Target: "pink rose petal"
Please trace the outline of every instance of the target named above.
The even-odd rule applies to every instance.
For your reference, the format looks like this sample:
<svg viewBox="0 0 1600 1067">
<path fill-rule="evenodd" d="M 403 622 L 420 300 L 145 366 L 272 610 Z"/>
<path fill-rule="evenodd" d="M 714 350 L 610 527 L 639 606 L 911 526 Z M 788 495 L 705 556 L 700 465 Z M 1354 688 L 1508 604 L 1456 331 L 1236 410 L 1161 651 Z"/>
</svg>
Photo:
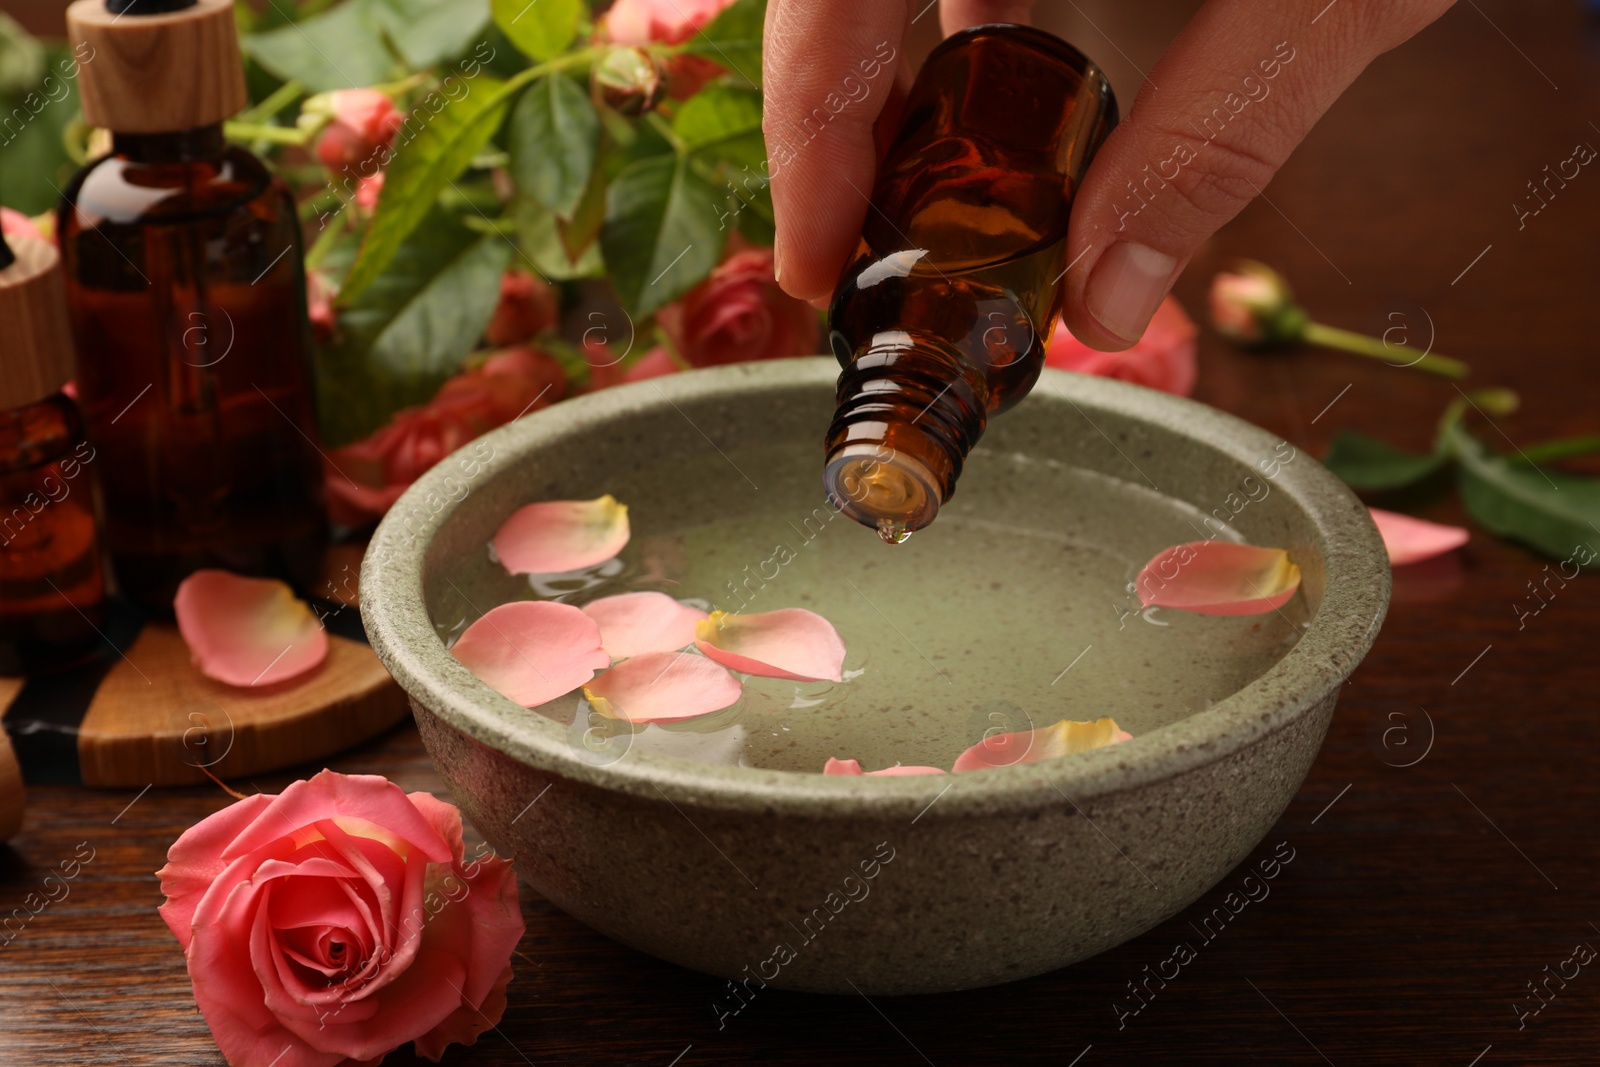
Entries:
<svg viewBox="0 0 1600 1067">
<path fill-rule="evenodd" d="M 696 717 L 727 708 L 739 700 L 742 690 L 741 682 L 728 671 L 705 657 L 682 652 L 649 652 L 631 658 L 610 669 L 585 688 L 585 695 L 602 715 L 635 723 L 666 722 Z"/>
<path fill-rule="evenodd" d="M 604 562 L 616 556 L 628 542 L 630 535 L 627 507 L 608 494 L 590 501 L 549 501 L 530 504 L 516 510 L 497 531 L 492 542 L 497 557 L 509 574 L 554 574 L 575 571 Z"/>
<path fill-rule="evenodd" d="M 1383 539 L 1392 566 L 1402 566 L 1419 562 L 1441 555 L 1467 543 L 1470 533 L 1464 528 L 1439 524 L 1376 508 L 1369 508 L 1369 512 Z"/>
<path fill-rule="evenodd" d="M 1291 599 L 1301 582 L 1300 568 L 1289 560 L 1287 551 L 1223 541 L 1210 540 L 1181 544 L 1164 550 L 1146 564 L 1134 582 L 1143 605 L 1178 609 L 1200 614 L 1233 616 L 1264 613 L 1281 607 Z"/>
<path fill-rule="evenodd" d="M 467 627 L 450 651 L 483 682 L 524 707 L 534 707 L 576 689 L 592 679 L 596 670 L 608 667 L 611 658 L 601 647 L 599 626 L 580 610 L 569 605 L 543 601 L 519 601 L 498 606 Z"/>
<path fill-rule="evenodd" d="M 1073 336 L 1062 321 L 1058 320 L 1046 348 L 1045 365 L 1071 371 L 1113 378 L 1180 395 L 1192 393 L 1197 378 L 1196 355 L 1198 328 L 1174 296 L 1169 295 L 1161 303 L 1138 342 L 1124 351 L 1104 352 L 1091 348 Z"/>
<path fill-rule="evenodd" d="M 582 611 L 598 624 L 601 635 L 601 644 L 613 659 L 623 659 L 644 653 L 680 650 L 694 642 L 696 624 L 708 618 L 706 613 L 682 604 L 665 594 L 657 592 L 634 592 L 602 598 L 583 606 Z"/>
<path fill-rule="evenodd" d="M 829 758 L 825 763 L 823 771 L 824 775 L 871 776 L 910 776 L 936 774 L 947 774 L 942 768 L 912 765 L 896 765 L 875 771 L 864 772 L 858 761 Z"/>
<path fill-rule="evenodd" d="M 792 608 L 754 614 L 735 614 L 717 611 L 696 626 L 696 645 L 703 654 L 731 669 L 754 675 L 802 681 L 841 681 L 845 646 L 836 629 L 819 615 L 805 609 Z"/>
<path fill-rule="evenodd" d="M 199 570 L 181 582 L 173 604 L 178 627 L 200 672 L 226 684 L 243 687 L 272 685 L 301 675 L 320 665 L 328 653 L 328 635 L 313 612 L 282 581 L 242 577 L 223 570 Z"/>
<path fill-rule="evenodd" d="M 1062 720 L 1052 726 L 1025 731 L 989 736 L 967 749 L 955 762 L 953 770 L 959 772 L 994 768 L 1053 759 L 1070 754 L 1131 740 L 1132 735 L 1118 727 L 1112 718 L 1107 717 L 1091 722 Z"/>
</svg>

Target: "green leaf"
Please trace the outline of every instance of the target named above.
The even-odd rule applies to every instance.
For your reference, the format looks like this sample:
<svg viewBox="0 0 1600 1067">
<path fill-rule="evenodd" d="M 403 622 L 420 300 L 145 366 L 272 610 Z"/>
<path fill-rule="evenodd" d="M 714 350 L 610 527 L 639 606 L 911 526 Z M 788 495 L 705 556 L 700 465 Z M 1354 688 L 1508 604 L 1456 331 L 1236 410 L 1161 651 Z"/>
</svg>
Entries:
<svg viewBox="0 0 1600 1067">
<path fill-rule="evenodd" d="M 51 210 L 59 199 L 59 188 L 65 187 L 75 166 L 64 149 L 64 132 L 78 113 L 75 78 L 77 67 L 70 52 L 63 48 L 46 48 L 44 73 L 37 83 L 21 94 L 0 99 L 0 204 L 31 215 Z"/>
<path fill-rule="evenodd" d="M 635 315 L 648 315 L 684 293 L 709 274 L 720 258 L 727 232 L 721 221 L 725 194 L 694 171 L 684 158 L 667 155 L 632 162 L 619 173 L 608 190 L 606 217 L 599 240 L 614 286 L 624 306 Z"/>
<path fill-rule="evenodd" d="M 1417 483 L 1440 469 L 1450 461 L 1450 455 L 1441 452 L 1419 455 L 1403 451 L 1375 438 L 1351 431 L 1342 431 L 1335 437 L 1322 463 L 1331 471 L 1356 490 L 1383 491 L 1400 489 Z"/>
<path fill-rule="evenodd" d="M 243 38 L 245 53 L 278 76 L 299 81 L 314 92 L 367 86 L 389 80 L 406 67 L 419 71 L 461 54 L 481 36 L 489 18 L 488 0 L 348 0 L 309 19 Z M 400 52 L 397 57 L 386 42 Z"/>
<path fill-rule="evenodd" d="M 491 9 L 495 23 L 520 51 L 539 62 L 548 61 L 563 53 L 575 38 L 585 12 L 584 0 L 491 0 Z"/>
<path fill-rule="evenodd" d="M 691 38 L 685 47 L 688 52 L 709 59 L 756 86 L 762 85 L 762 35 L 767 0 L 739 0 L 724 10 L 702 31 Z"/>
<path fill-rule="evenodd" d="M 600 246 L 591 241 L 573 257 L 563 239 L 559 221 L 553 214 L 530 197 L 521 197 L 514 208 L 520 249 L 523 255 L 543 277 L 550 281 L 565 281 L 603 276 L 605 272 Z"/>
<path fill-rule="evenodd" d="M 1497 535 L 1522 542 L 1557 560 L 1579 559 L 1585 566 L 1597 565 L 1595 545 L 1600 543 L 1600 480 L 1547 471 L 1535 466 L 1514 465 L 1474 438 L 1458 420 L 1442 429 L 1459 463 L 1459 483 L 1464 506 L 1479 523 Z"/>
<path fill-rule="evenodd" d="M 402 242 L 433 207 L 438 196 L 468 165 L 494 134 L 506 111 L 505 84 L 481 76 L 466 95 L 445 105 L 408 143 L 401 143 L 411 127 L 404 127 L 397 136 L 375 216 L 341 292 L 340 302 L 347 305 L 386 268 Z"/>
<path fill-rule="evenodd" d="M 398 408 L 428 401 L 477 344 L 499 300 L 499 283 L 513 250 L 509 240 L 497 234 L 478 235 L 442 211 L 435 211 L 403 242 L 388 267 L 355 301 L 339 312 L 339 344 L 319 361 L 319 388 L 325 435 L 336 445 L 370 433 Z"/>
<path fill-rule="evenodd" d="M 695 95 L 683 104 L 673 121 L 674 134 L 692 151 L 714 149 L 722 143 L 755 134 L 759 137 L 762 126 L 762 97 L 760 92 L 752 89 L 724 86 L 712 86 Z"/>
<path fill-rule="evenodd" d="M 585 90 L 569 77 L 557 74 L 537 81 L 520 97 L 509 122 L 509 149 L 512 175 L 519 190 L 530 194 L 563 219 L 571 219 L 594 173 L 601 132 L 599 117 Z"/>
<path fill-rule="evenodd" d="M 595 243 L 604 220 L 608 181 L 603 167 L 597 165 L 588 185 L 570 219 L 557 221 L 557 228 L 561 242 L 569 258 L 575 262 L 579 261 L 587 250 L 594 248 L 597 261 L 599 256 L 598 247 Z"/>
<path fill-rule="evenodd" d="M 490 20 L 489 0 L 371 0 L 379 9 L 379 17 L 385 29 L 411 68 L 418 70 L 430 68 L 465 53 L 470 47 L 482 41 L 484 31 Z"/>
</svg>

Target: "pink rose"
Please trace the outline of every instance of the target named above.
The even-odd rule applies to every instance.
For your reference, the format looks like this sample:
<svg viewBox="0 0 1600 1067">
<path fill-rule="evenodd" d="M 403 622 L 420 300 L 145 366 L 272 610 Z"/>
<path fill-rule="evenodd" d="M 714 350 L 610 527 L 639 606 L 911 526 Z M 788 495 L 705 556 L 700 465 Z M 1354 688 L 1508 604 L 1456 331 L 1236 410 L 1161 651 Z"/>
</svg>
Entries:
<svg viewBox="0 0 1600 1067">
<path fill-rule="evenodd" d="M 681 44 L 707 25 L 723 10 L 732 4 L 734 0 L 617 0 L 604 16 L 604 28 L 607 37 L 614 43 L 633 46 L 642 46 L 652 43 Z"/>
<path fill-rule="evenodd" d="M 8 237 L 15 236 L 29 237 L 41 240 L 50 240 L 46 236 L 29 216 L 10 208 L 0 207 L 0 232 Z"/>
<path fill-rule="evenodd" d="M 509 348 L 490 354 L 483 363 L 448 380 L 429 403 L 397 412 L 390 423 L 361 441 L 333 450 L 324 474 L 331 519 L 343 526 L 362 526 L 382 517 L 409 485 L 440 460 L 487 431 L 553 403 L 564 395 L 567 382 L 564 368 L 553 357 L 527 348 Z"/>
<path fill-rule="evenodd" d="M 1174 297 L 1169 295 L 1158 308 L 1141 339 L 1129 349 L 1118 352 L 1104 352 L 1090 348 L 1074 337 L 1060 321 L 1046 347 L 1046 365 L 1060 369 L 1113 378 L 1180 395 L 1190 395 L 1197 377 L 1196 358 L 1197 327 Z"/>
<path fill-rule="evenodd" d="M 714 269 L 710 276 L 676 304 L 663 309 L 657 317 L 686 361 L 697 368 L 744 361 L 815 354 L 819 336 L 818 314 L 809 305 L 786 294 L 775 281 L 772 249 L 752 249 L 735 253 Z"/>
<path fill-rule="evenodd" d="M 734 0 L 617 0 L 604 17 L 603 36 L 615 44 L 642 47 L 650 43 L 683 44 L 732 4 Z M 677 100 L 684 100 L 698 92 L 704 83 L 723 71 L 721 66 L 703 56 L 681 53 L 666 58 L 665 65 L 668 82 L 668 95 Z"/>
<path fill-rule="evenodd" d="M 339 290 L 337 285 L 323 270 L 309 269 L 306 273 L 306 292 L 308 316 L 315 337 L 320 341 L 330 341 L 336 332 L 336 315 L 334 305 Z"/>
<path fill-rule="evenodd" d="M 543 281 L 521 270 L 511 270 L 502 275 L 500 299 L 492 318 L 485 331 L 485 337 L 489 344 L 497 346 L 513 345 L 527 340 L 543 330 L 556 325 L 559 320 L 559 305 L 556 292 Z"/>
<path fill-rule="evenodd" d="M 667 348 L 659 346 L 652 348 L 630 366 L 624 368 L 620 361 L 608 362 L 609 350 L 597 345 L 589 375 L 589 392 L 621 384 L 646 380 L 676 373 L 682 369 Z"/>
<path fill-rule="evenodd" d="M 389 144 L 406 120 L 405 115 L 396 110 L 389 97 L 375 89 L 359 88 L 334 91 L 328 95 L 326 107 L 333 117 L 316 140 L 315 152 L 319 160 L 332 171 L 362 170 Z"/>
<path fill-rule="evenodd" d="M 1214 276 L 1208 296 L 1213 326 L 1224 336 L 1241 344 L 1269 346 L 1303 339 L 1309 318 L 1296 303 L 1285 279 L 1270 267 L 1255 260 L 1236 260 L 1228 270 L 1220 271 Z"/>
<path fill-rule="evenodd" d="M 385 180 L 385 174 L 381 170 L 376 173 L 362 178 L 358 181 L 353 195 L 354 203 L 359 210 L 369 215 L 376 210 Z"/>
<path fill-rule="evenodd" d="M 196 1001 L 223 1055 L 233 1067 L 333 1067 L 348 1060 L 374 1065 L 404 1042 L 413 1041 L 418 1055 L 437 1061 L 448 1043 L 470 1044 L 504 1014 L 511 955 L 524 931 L 512 867 L 498 856 L 465 861 L 460 812 L 426 793 L 407 794 L 381 776 L 347 776 L 326 770 L 275 795 L 255 794 L 225 808 L 187 830 L 172 846 L 159 876 L 166 899 L 159 912 L 183 947 Z"/>
</svg>

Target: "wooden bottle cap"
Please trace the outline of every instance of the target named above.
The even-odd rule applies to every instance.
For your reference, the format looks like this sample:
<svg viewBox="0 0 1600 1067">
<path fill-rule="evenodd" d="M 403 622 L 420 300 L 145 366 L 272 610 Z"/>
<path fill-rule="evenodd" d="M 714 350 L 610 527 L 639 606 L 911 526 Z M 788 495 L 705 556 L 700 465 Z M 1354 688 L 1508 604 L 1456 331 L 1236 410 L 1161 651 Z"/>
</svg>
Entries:
<svg viewBox="0 0 1600 1067">
<path fill-rule="evenodd" d="M 102 0 L 77 0 L 66 10 L 68 33 L 75 48 L 87 43 L 89 51 L 79 64 L 78 88 L 84 117 L 91 125 L 132 134 L 171 132 L 218 123 L 242 111 L 248 103 L 232 0 L 200 0 L 188 8 L 161 14 L 113 13 Z"/>
<path fill-rule="evenodd" d="M 7 410 L 33 404 L 58 392 L 74 375 L 74 353 L 59 255 L 54 245 L 38 238 L 13 235 L 5 238 L 16 261 L 0 272 L 0 368 L 0 409 Z"/>
</svg>

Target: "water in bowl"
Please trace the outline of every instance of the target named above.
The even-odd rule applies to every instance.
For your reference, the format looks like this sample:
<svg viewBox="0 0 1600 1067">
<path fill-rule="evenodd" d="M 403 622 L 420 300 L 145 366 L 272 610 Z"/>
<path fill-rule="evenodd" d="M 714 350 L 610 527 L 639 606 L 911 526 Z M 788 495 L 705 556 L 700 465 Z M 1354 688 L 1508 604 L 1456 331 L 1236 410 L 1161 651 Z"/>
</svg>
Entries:
<svg viewBox="0 0 1600 1067">
<path fill-rule="evenodd" d="M 622 592 L 654 589 L 706 610 L 759 612 L 804 607 L 832 621 L 848 647 L 841 683 L 748 678 L 738 704 L 707 716 L 668 725 L 635 725 L 601 717 L 577 692 L 526 712 L 562 724 L 584 758 L 607 763 L 637 750 L 764 769 L 818 772 L 829 757 L 856 759 L 869 771 L 899 763 L 948 768 L 964 749 L 990 734 L 1110 716 L 1136 737 L 1178 721 L 1241 689 L 1289 651 L 1309 620 L 1302 596 L 1262 616 L 1211 617 L 1140 607 L 1131 582 L 1145 562 L 1165 546 L 1217 535 L 1218 523 L 1201 510 L 1142 485 L 1052 461 L 979 449 L 937 522 L 900 545 L 887 545 L 822 500 L 814 448 L 754 447 L 727 454 L 712 452 L 687 470 L 682 462 L 622 474 L 592 493 L 610 492 L 629 505 L 634 537 L 620 557 L 576 576 L 499 578 L 499 601 L 542 596 L 578 605 Z M 446 642 L 493 604 L 446 595 L 435 622 Z"/>
</svg>

